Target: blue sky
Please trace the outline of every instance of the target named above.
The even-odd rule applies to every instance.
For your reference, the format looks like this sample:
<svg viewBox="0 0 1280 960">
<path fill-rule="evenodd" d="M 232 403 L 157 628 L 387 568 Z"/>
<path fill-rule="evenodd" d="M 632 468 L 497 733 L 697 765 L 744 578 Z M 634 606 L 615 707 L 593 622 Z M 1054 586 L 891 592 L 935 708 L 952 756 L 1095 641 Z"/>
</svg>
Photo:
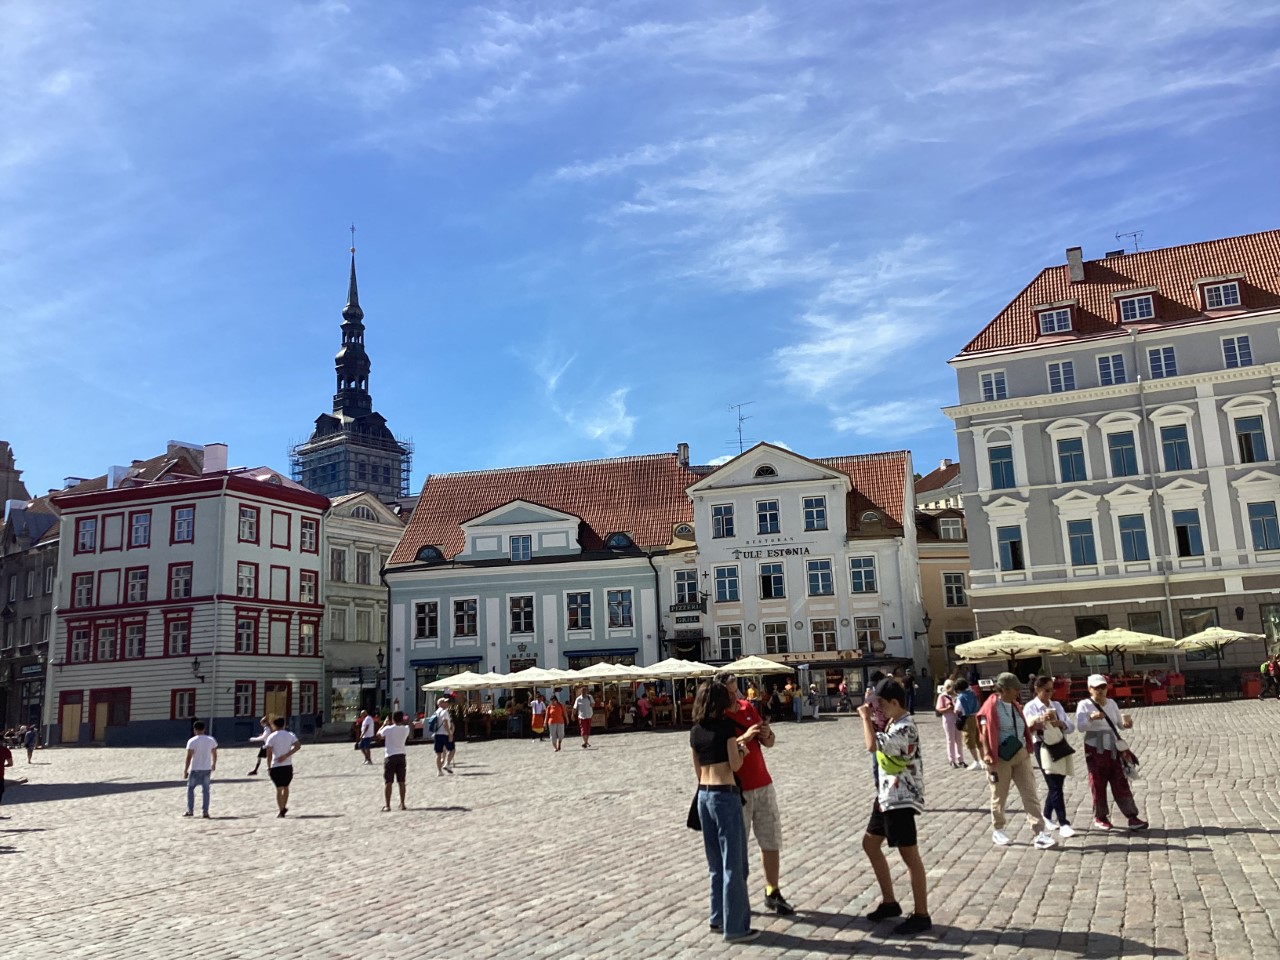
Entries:
<svg viewBox="0 0 1280 960">
<path fill-rule="evenodd" d="M 330 406 L 351 223 L 354 219 L 375 406 L 416 446 L 414 488 L 431 472 L 670 450 L 685 440 L 701 463 L 728 452 L 735 425 L 729 404 L 753 400 L 746 433 L 816 456 L 910 447 L 922 473 L 955 449 L 941 406 L 955 397 L 948 359 L 1043 267 L 1079 244 L 1090 259 L 1119 246 L 1115 233 L 1141 229 L 1145 248 L 1276 228 L 1280 8 L 1253 0 L 1163 0 L 1154 3 L 644 2 L 474 4 L 455 2 L 27 3 L 3 6 L 0 280 L 9 304 L 0 368 L 7 400 L 0 426 L 34 492 L 161 450 L 166 439 L 230 443 L 232 463 L 286 466 L 285 450 Z"/>
</svg>

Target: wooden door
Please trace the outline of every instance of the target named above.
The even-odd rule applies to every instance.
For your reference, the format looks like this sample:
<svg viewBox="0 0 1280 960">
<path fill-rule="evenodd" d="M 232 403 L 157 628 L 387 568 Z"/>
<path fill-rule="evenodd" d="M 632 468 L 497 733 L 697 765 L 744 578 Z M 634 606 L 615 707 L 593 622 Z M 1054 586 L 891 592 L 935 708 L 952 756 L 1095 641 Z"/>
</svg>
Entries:
<svg viewBox="0 0 1280 960">
<path fill-rule="evenodd" d="M 290 714 L 290 686 L 289 682 L 269 681 L 265 683 L 264 694 L 264 712 L 272 717 L 283 717 L 288 718 Z"/>
<path fill-rule="evenodd" d="M 110 704 L 107 702 L 99 702 L 94 705 L 93 720 L 93 742 L 104 742 L 110 714 Z"/>
<path fill-rule="evenodd" d="M 71 744 L 79 742 L 80 734 L 82 703 L 64 703 L 61 712 L 61 730 L 60 743 L 65 744 Z"/>
</svg>

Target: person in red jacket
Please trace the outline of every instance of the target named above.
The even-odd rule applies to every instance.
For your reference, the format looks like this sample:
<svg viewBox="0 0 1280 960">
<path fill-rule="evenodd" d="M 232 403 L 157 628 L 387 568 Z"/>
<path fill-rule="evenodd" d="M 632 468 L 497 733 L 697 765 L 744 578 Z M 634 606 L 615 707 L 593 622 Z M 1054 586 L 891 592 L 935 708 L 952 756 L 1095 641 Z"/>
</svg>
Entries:
<svg viewBox="0 0 1280 960">
<path fill-rule="evenodd" d="M 981 744 L 991 786 L 990 808 L 994 843 L 1003 846 L 1011 842 L 1005 831 L 1005 807 L 1011 782 L 1016 786 L 1034 836 L 1033 845 L 1042 849 L 1054 846 L 1056 842 L 1045 830 L 1045 822 L 1040 811 L 1031 759 L 1033 748 L 1032 738 L 1018 698 L 1022 682 L 1013 674 L 1005 672 L 996 677 L 994 693 L 986 699 L 978 713 Z"/>
</svg>

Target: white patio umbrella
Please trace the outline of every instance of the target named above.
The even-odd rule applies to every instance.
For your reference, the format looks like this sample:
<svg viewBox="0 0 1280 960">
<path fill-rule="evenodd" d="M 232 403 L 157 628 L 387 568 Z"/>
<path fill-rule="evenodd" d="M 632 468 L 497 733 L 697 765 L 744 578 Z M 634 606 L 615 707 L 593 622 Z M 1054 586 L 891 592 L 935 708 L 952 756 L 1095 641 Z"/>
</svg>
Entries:
<svg viewBox="0 0 1280 960">
<path fill-rule="evenodd" d="M 1082 654 L 1099 654 L 1107 656 L 1109 666 L 1114 655 L 1119 653 L 1121 660 L 1121 670 L 1125 669 L 1125 656 L 1130 654 L 1169 651 L 1175 648 L 1177 642 L 1171 638 L 1120 628 L 1113 628 L 1098 631 L 1070 642 L 1071 652 Z"/>
<path fill-rule="evenodd" d="M 717 668 L 695 661 L 684 660 L 677 658 L 669 658 L 658 663 L 646 667 L 638 668 L 637 678 L 656 679 L 683 679 L 701 677 L 708 677 L 715 673 Z"/>
<path fill-rule="evenodd" d="M 457 689 L 467 689 L 469 684 L 481 676 L 473 671 L 468 670 L 457 674 L 441 677 L 434 681 L 422 685 L 421 689 L 431 691 L 439 691 Z"/>
<path fill-rule="evenodd" d="M 1266 641 L 1265 635 L 1213 626 L 1186 637 L 1176 642 L 1177 649 L 1185 651 L 1205 650 L 1214 652 L 1218 665 L 1219 684 L 1221 683 L 1222 663 L 1225 647 L 1235 642 L 1246 640 Z"/>
<path fill-rule="evenodd" d="M 562 682 L 566 679 L 564 671 L 532 667 L 513 673 L 504 675 L 503 680 L 498 686 L 509 687 L 529 687 L 552 686 Z"/>
<path fill-rule="evenodd" d="M 795 670 L 791 666 L 758 656 L 752 655 L 738 660 L 721 669 L 728 671 L 736 675 L 760 675 L 793 674 Z"/>
<path fill-rule="evenodd" d="M 570 679 L 597 683 L 617 681 L 627 681 L 640 678 L 628 666 L 602 662 L 574 671 L 574 676 Z"/>
<path fill-rule="evenodd" d="M 953 654 L 962 659 L 972 661 L 1031 659 L 1045 655 L 1068 655 L 1073 652 L 1066 642 L 1058 639 L 1004 629 L 998 633 L 957 645 Z"/>
</svg>

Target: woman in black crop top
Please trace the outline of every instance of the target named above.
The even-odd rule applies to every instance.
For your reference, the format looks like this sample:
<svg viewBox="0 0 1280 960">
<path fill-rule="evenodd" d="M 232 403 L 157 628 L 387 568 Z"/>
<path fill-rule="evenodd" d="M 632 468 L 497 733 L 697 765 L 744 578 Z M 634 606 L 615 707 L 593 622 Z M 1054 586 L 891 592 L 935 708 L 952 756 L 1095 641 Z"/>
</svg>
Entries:
<svg viewBox="0 0 1280 960">
<path fill-rule="evenodd" d="M 758 931 L 750 929 L 750 911 L 746 880 L 748 870 L 745 830 L 740 792 L 734 778 L 747 752 L 745 741 L 756 732 L 755 726 L 746 731 L 739 740 L 736 725 L 726 716 L 732 702 L 727 686 L 712 680 L 699 686 L 693 708 L 694 725 L 690 737 L 694 767 L 699 783 L 697 801 L 710 877 L 710 930 L 723 933 L 726 942 L 738 943 L 756 939 Z"/>
</svg>

